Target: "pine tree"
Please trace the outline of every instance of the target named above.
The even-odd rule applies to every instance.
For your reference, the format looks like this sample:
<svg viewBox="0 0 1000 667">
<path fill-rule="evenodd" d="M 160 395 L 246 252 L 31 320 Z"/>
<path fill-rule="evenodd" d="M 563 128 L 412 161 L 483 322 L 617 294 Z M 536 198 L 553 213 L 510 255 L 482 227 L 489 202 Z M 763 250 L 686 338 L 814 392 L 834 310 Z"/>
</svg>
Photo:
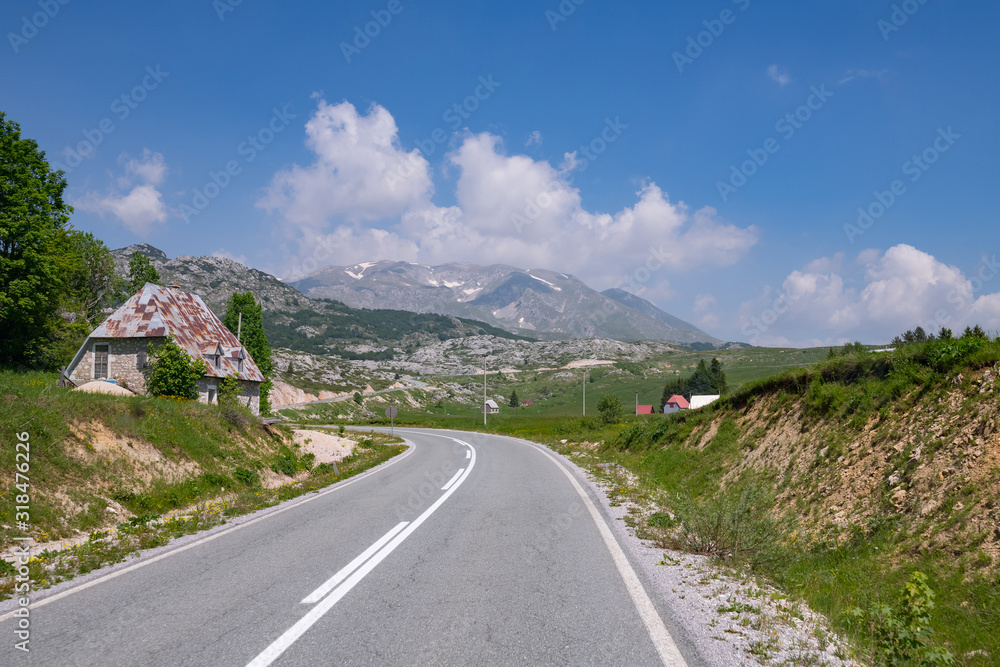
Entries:
<svg viewBox="0 0 1000 667">
<path fill-rule="evenodd" d="M 717 358 L 713 358 L 710 367 L 709 372 L 713 379 L 713 393 L 721 395 L 728 393 L 728 386 L 725 373 L 723 370 L 722 364 Z"/>
<path fill-rule="evenodd" d="M 516 410 L 520 403 L 516 390 L 513 390 L 508 402 L 508 406 L 515 409 L 515 416 L 516 414 Z"/>
</svg>

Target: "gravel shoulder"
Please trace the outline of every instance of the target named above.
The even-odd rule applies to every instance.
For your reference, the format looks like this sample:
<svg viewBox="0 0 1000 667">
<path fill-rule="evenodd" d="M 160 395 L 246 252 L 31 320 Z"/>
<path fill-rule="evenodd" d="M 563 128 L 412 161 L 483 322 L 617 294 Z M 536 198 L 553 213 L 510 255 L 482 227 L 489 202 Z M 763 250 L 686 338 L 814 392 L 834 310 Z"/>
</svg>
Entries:
<svg viewBox="0 0 1000 667">
<path fill-rule="evenodd" d="M 626 470 L 614 465 L 600 469 L 600 476 L 573 460 L 543 445 L 538 445 L 560 459 L 588 491 L 607 521 L 640 577 L 671 628 L 679 627 L 686 636 L 674 638 L 679 642 L 695 645 L 705 664 L 712 666 L 793 665 L 854 666 L 859 664 L 849 658 L 849 645 L 832 631 L 824 617 L 812 611 L 802 602 L 791 600 L 774 588 L 760 585 L 752 576 L 716 565 L 708 557 L 658 548 L 651 541 L 639 539 L 625 521 L 633 510 L 642 513 L 650 510 L 630 503 L 612 501 L 607 491 L 617 485 L 629 485 L 634 481 Z"/>
</svg>

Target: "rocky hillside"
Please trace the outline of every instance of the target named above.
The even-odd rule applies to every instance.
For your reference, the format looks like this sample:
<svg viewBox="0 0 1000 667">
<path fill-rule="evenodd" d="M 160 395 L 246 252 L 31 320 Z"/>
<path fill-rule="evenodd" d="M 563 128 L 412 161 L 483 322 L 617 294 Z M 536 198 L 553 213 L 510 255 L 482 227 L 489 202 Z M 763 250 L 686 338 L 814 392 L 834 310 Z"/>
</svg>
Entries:
<svg viewBox="0 0 1000 667">
<path fill-rule="evenodd" d="M 503 265 L 480 266 L 468 263 L 452 263 L 433 267 L 403 262 L 382 261 L 364 263 L 348 267 L 327 267 L 293 284 L 309 297 L 328 297 L 358 308 L 394 308 L 426 313 L 438 313 L 476 319 L 513 331 L 541 338 L 607 338 L 624 341 L 644 340 L 678 344 L 707 343 L 717 345 L 722 342 L 690 324 L 661 311 L 643 299 L 618 290 L 603 294 L 596 292 L 574 276 L 540 269 L 525 270 Z"/>
<path fill-rule="evenodd" d="M 249 268 L 231 259 L 219 257 L 201 257 L 181 256 L 171 260 L 160 250 L 148 244 L 138 244 L 111 251 L 119 275 L 127 275 L 129 259 L 135 251 L 147 256 L 166 284 L 177 284 L 183 290 L 199 294 L 214 312 L 222 315 L 227 301 L 234 291 L 252 291 L 266 311 L 292 311 L 304 307 L 316 308 L 321 306 L 306 298 L 297 290 L 271 275 L 258 270 Z"/>
<path fill-rule="evenodd" d="M 120 275 L 127 275 L 129 257 L 136 251 L 147 256 L 165 284 L 177 284 L 184 290 L 199 294 L 220 318 L 230 296 L 237 291 L 252 291 L 268 313 L 264 323 L 272 346 L 341 357 L 351 345 L 360 342 L 375 346 L 392 344 L 413 347 L 449 339 L 480 335 L 490 335 L 502 338 L 519 338 L 505 330 L 483 323 L 457 317 L 416 313 L 399 310 L 363 310 L 325 299 L 311 299 L 273 276 L 226 258 L 183 256 L 169 260 L 163 252 L 147 244 L 139 244 L 111 251 Z"/>
</svg>

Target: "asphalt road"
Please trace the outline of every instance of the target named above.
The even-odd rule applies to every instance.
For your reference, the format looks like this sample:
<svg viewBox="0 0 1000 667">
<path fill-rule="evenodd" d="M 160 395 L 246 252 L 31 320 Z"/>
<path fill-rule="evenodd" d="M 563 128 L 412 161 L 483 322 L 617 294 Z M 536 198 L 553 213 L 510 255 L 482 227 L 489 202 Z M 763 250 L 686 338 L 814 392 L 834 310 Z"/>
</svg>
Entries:
<svg viewBox="0 0 1000 667">
<path fill-rule="evenodd" d="M 373 471 L 229 526 L 170 545 L 129 564 L 32 595 L 29 654 L 14 649 L 18 618 L 0 615 L 0 665 L 106 666 L 477 665 L 698 665 L 703 663 L 681 633 L 663 623 L 671 614 L 650 597 L 582 484 L 542 448 L 503 437 L 451 432 L 396 429 L 414 445 L 410 452 Z"/>
</svg>

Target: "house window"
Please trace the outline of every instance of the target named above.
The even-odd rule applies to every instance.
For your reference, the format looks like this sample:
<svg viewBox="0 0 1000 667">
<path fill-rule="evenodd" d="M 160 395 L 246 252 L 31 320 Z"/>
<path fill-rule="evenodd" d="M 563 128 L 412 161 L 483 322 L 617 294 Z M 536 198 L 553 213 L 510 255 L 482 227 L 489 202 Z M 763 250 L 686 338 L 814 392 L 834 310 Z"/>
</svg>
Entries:
<svg viewBox="0 0 1000 667">
<path fill-rule="evenodd" d="M 207 393 L 207 400 L 208 404 L 215 404 L 217 401 L 217 387 L 214 385 L 209 385 Z"/>
<path fill-rule="evenodd" d="M 219 369 L 221 365 L 221 355 L 215 355 L 214 361 L 216 370 L 217 369 Z"/>
<path fill-rule="evenodd" d="M 110 344 L 95 344 L 94 349 L 94 371 L 93 376 L 95 379 L 100 378 L 107 378 L 109 373 L 109 358 Z"/>
<path fill-rule="evenodd" d="M 139 351 L 136 356 L 136 368 L 140 370 L 146 369 L 148 365 L 147 352 L 143 351 Z"/>
</svg>

